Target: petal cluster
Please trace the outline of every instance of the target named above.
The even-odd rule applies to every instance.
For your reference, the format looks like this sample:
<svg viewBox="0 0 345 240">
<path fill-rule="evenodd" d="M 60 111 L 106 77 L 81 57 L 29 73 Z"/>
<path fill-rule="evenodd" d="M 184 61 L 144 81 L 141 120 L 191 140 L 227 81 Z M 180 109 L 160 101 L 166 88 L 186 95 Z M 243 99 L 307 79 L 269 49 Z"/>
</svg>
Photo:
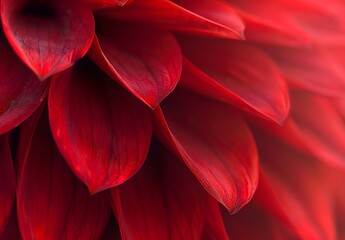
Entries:
<svg viewBox="0 0 345 240">
<path fill-rule="evenodd" d="M 344 180 L 345 118 L 344 104 L 345 76 L 344 68 L 345 4 L 339 0 L 324 1 L 242 0 L 49 0 L 1 0 L 0 5 L 0 161 L 0 239 L 151 239 L 155 240 L 174 239 L 340 239 L 345 236 L 342 226 L 345 222 L 345 193 L 341 186 Z"/>
</svg>

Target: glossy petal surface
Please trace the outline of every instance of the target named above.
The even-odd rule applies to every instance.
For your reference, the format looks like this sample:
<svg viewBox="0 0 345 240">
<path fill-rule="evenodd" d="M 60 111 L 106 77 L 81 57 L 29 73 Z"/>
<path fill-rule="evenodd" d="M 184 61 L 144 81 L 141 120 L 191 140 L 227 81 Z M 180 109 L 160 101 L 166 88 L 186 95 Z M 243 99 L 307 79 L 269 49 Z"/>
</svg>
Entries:
<svg viewBox="0 0 345 240">
<path fill-rule="evenodd" d="M 215 23 L 233 30 L 235 34 L 236 32 L 240 38 L 244 40 L 243 32 L 245 27 L 243 22 L 241 18 L 236 14 L 231 4 L 226 3 L 226 1 L 216 1 L 200 0 L 196 2 L 195 1 L 177 0 L 173 0 L 171 1 L 182 7 L 209 20 Z"/>
<path fill-rule="evenodd" d="M 156 107 L 175 87 L 180 77 L 182 69 L 182 55 L 178 44 L 174 36 L 168 32 L 145 29 L 134 27 L 121 25 L 110 29 L 103 29 L 99 31 L 98 40 L 95 40 L 91 55 L 95 62 L 113 78 L 118 81 L 133 94 L 145 103 L 152 108 Z"/>
<path fill-rule="evenodd" d="M 156 109 L 157 133 L 164 142 L 182 158 L 208 192 L 221 203 L 228 208 L 229 211 L 234 212 L 238 210 L 250 200 L 257 186 L 258 174 L 258 169 L 257 154 L 255 144 L 251 134 L 246 124 L 242 118 L 238 116 L 234 110 L 224 104 L 195 95 L 187 91 L 176 91 L 163 103 L 162 109 Z"/>
<path fill-rule="evenodd" d="M 68 240 L 81 239 L 98 239 L 106 225 L 110 211 L 109 197 L 107 193 L 103 193 L 90 197 L 88 190 L 73 174 L 58 151 L 51 135 L 47 118 L 45 115 L 40 121 L 31 142 L 29 154 L 25 160 L 19 182 L 17 203 L 18 209 L 18 217 L 21 233 L 24 239 L 64 239 Z"/>
<path fill-rule="evenodd" d="M 271 58 L 262 51 L 248 43 L 244 42 L 227 40 L 201 39 L 181 37 L 180 42 L 182 47 L 183 53 L 196 67 L 185 61 L 184 67 L 186 71 L 182 78 L 181 82 L 187 87 L 193 90 L 220 100 L 234 104 L 257 115 L 270 119 L 280 124 L 282 124 L 288 113 L 290 105 L 287 86 L 283 78 L 281 73 Z M 207 45 L 207 51 L 204 50 Z"/>
<path fill-rule="evenodd" d="M 18 59 L 6 41 L 4 35 L 0 32 L 0 44 L 1 48 L 0 61 L 1 62 L 0 67 L 0 134 L 1 134 L 10 130 L 17 126 L 27 118 L 41 103 L 45 99 L 48 87 L 48 81 L 43 82 L 39 81 L 37 77 Z"/>
<path fill-rule="evenodd" d="M 120 186 L 112 191 L 113 203 L 113 208 L 118 219 L 123 239 L 139 240 L 144 239 L 158 240 L 165 239 L 178 239 L 197 240 L 201 238 L 202 230 L 209 197 L 183 163 L 174 157 L 162 146 L 158 145 L 157 149 L 153 149 L 143 167 L 131 180 Z"/>
<path fill-rule="evenodd" d="M 148 109 L 144 105 L 122 89 L 93 65 L 81 62 L 81 66 L 62 74 L 52 82 L 48 103 L 51 127 L 54 137 L 61 152 L 73 171 L 89 188 L 92 193 L 123 183 L 140 168 L 144 161 L 149 147 L 151 135 L 151 120 Z"/>
<path fill-rule="evenodd" d="M 155 26 L 156 28 L 196 34 L 201 35 L 221 37 L 233 39 L 243 39 L 244 24 L 236 14 L 230 9 L 229 5 L 218 1 L 211 1 L 201 0 L 194 4 L 190 1 L 181 6 L 172 1 L 164 0 L 153 0 L 149 1 L 143 0 L 136 0 L 130 5 L 122 9 L 111 10 L 102 12 L 102 15 L 115 20 L 123 20 L 133 22 L 140 22 Z"/>
<path fill-rule="evenodd" d="M 6 35 L 11 45 L 17 54 L 22 60 L 39 78 L 44 79 L 73 65 L 79 59 L 84 56 L 91 44 L 94 34 L 94 20 L 90 9 L 77 1 L 62 0 L 49 2 L 21 0 L 16 1 L 8 0 L 2 0 L 1 5 L 1 14 L 3 27 Z"/>
<path fill-rule="evenodd" d="M 8 223 L 10 215 L 11 214 L 15 196 L 16 184 L 15 174 L 8 140 L 8 136 L 1 136 L 0 139 L 0 202 L 1 200 L 0 209 L 0 237 L 1 237 Z"/>
</svg>

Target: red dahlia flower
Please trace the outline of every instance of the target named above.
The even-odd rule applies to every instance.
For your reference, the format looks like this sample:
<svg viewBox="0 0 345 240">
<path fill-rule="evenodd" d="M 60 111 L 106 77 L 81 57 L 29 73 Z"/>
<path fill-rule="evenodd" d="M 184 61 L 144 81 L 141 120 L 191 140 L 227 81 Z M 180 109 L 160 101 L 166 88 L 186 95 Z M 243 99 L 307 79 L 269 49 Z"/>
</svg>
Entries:
<svg viewBox="0 0 345 240">
<path fill-rule="evenodd" d="M 343 167 L 344 145 L 344 116 L 342 96 L 345 80 L 341 61 L 345 29 L 341 1 L 334 0 L 329 4 L 307 1 L 265 1 L 259 4 L 249 0 L 198 0 L 134 0 L 130 1 L 88 0 L 1 0 L 2 30 L 0 34 L 0 153 L 1 158 L 0 187 L 0 236 L 5 239 L 227 239 L 234 236 L 240 239 L 274 238 L 333 239 L 345 235 L 339 227 L 344 220 L 344 195 L 339 186 L 343 177 L 340 169 L 332 176 L 334 165 Z M 242 210 L 239 210 L 253 198 L 252 202 Z"/>
</svg>

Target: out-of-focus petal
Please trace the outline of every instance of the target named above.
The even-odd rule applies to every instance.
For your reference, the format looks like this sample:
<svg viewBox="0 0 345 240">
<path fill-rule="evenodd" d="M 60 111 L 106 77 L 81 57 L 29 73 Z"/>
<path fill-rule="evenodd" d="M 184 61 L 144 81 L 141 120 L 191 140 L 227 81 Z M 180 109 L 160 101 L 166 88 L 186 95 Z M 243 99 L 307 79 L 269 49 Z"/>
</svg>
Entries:
<svg viewBox="0 0 345 240">
<path fill-rule="evenodd" d="M 244 120 L 230 107 L 222 103 L 199 96 L 191 92 L 182 89 L 176 91 L 163 102 L 162 107 L 155 110 L 156 124 L 156 132 L 165 143 L 182 158 L 208 192 L 216 199 L 232 212 L 236 212 L 238 210 L 250 200 L 256 188 L 258 179 L 258 163 L 256 147 L 254 140 Z"/>
<path fill-rule="evenodd" d="M 344 239 L 345 235 L 345 230 L 343 226 L 344 226 L 345 222 L 345 191 L 344 187 L 345 177 L 345 170 L 342 168 L 332 168 L 329 172 L 330 177 L 332 182 L 331 182 L 330 186 L 331 190 L 335 197 L 335 199 L 334 203 L 335 209 L 334 211 L 336 214 L 335 218 L 337 231 L 337 239 Z"/>
<path fill-rule="evenodd" d="M 280 71 L 270 57 L 259 49 L 245 42 L 231 40 L 199 39 L 183 37 L 179 39 L 183 52 L 187 59 L 197 66 L 197 68 L 187 61 L 184 61 L 185 70 L 181 80 L 183 84 L 190 89 L 223 101 L 232 103 L 253 113 L 282 124 L 288 114 L 290 105 L 288 89 Z M 207 45 L 207 50 L 204 49 Z"/>
<path fill-rule="evenodd" d="M 273 138 L 266 136 L 259 132 L 255 134 L 258 146 L 262 167 L 263 176 L 265 184 L 263 187 L 270 188 L 276 197 L 270 199 L 276 203 L 286 215 L 290 221 L 295 232 L 303 239 L 338 239 L 335 235 L 335 228 L 334 205 L 329 175 L 330 168 L 326 165 L 321 164 L 313 158 L 296 151 Z M 269 209 L 273 204 L 268 202 L 267 195 L 264 191 L 259 190 L 258 195 L 259 201 Z"/>
<path fill-rule="evenodd" d="M 291 114 L 285 123 L 283 127 L 279 127 L 266 123 L 264 124 L 265 128 L 287 143 L 297 149 L 315 157 L 327 163 L 335 164 L 344 167 L 345 165 L 344 157 L 345 151 L 345 125 L 344 120 L 340 112 L 334 99 L 302 91 L 293 90 L 295 91 L 291 91 Z"/>
<path fill-rule="evenodd" d="M 107 8 L 112 8 L 117 6 L 121 6 L 122 7 L 127 4 L 131 3 L 134 0 L 79 0 L 82 2 L 89 5 L 92 9 L 93 10 L 95 11 Z"/>
<path fill-rule="evenodd" d="M 12 212 L 8 222 L 5 229 L 0 238 L 2 240 L 22 240 L 22 239 L 19 228 L 17 216 L 17 212 L 15 206 L 12 210 Z"/>
<path fill-rule="evenodd" d="M 110 209 L 109 195 L 107 192 L 101 193 L 91 197 L 86 187 L 74 176 L 57 149 L 50 132 L 47 116 L 43 115 L 33 136 L 29 153 L 24 160 L 23 167 L 19 181 L 17 197 L 18 219 L 21 232 L 24 239 L 64 239 L 68 240 L 79 239 L 98 239 L 106 225 L 109 217 Z"/>
<path fill-rule="evenodd" d="M 123 6 L 132 2 L 134 0 L 115 0 L 116 2 L 119 6 Z"/>
<path fill-rule="evenodd" d="M 106 228 L 103 232 L 101 239 L 102 240 L 121 240 L 121 236 L 119 226 L 112 213 L 110 219 Z"/>
<path fill-rule="evenodd" d="M 264 209 L 253 200 L 257 197 L 255 195 L 251 202 L 247 205 L 240 211 L 234 215 L 230 215 L 225 209 L 223 212 L 223 217 L 226 228 L 230 239 L 253 240 L 263 239 L 268 240 L 272 240 L 299 239 L 294 233 L 283 224 L 275 218 L 265 209 Z M 258 191 L 261 186 L 261 178 L 260 180 Z"/>
<path fill-rule="evenodd" d="M 76 1 L 68 0 L 55 0 L 48 3 L 40 1 L 16 0 L 2 0 L 1 5 L 1 15 L 3 27 L 6 35 L 10 43 L 17 54 L 22 60 L 39 78 L 44 79 L 71 66 L 79 59 L 85 55 L 92 42 L 94 34 L 94 20 L 91 11 L 87 6 Z"/>
<path fill-rule="evenodd" d="M 329 48 L 317 46 L 303 47 L 305 48 L 297 47 L 294 48 L 271 45 L 272 46 L 264 46 L 263 50 L 271 55 L 271 56 L 282 71 L 288 82 L 296 87 L 302 88 L 322 94 L 336 96 L 343 96 L 345 89 L 345 57 L 340 58 L 345 55 L 345 47 L 339 47 Z"/>
<path fill-rule="evenodd" d="M 48 81 L 41 82 L 16 56 L 6 41 L 5 37 L 1 31 L 0 33 L 0 44 L 1 48 L 0 61 L 0 135 L 1 134 L 10 130 L 17 126 L 32 114 L 41 103 L 45 99 L 48 87 Z"/>
<path fill-rule="evenodd" d="M 131 180 L 120 186 L 112 190 L 113 207 L 119 223 L 122 236 L 123 239 L 139 240 L 144 239 L 156 240 L 167 239 L 178 239 L 199 240 L 201 237 L 205 215 L 208 210 L 208 198 L 210 197 L 203 189 L 188 169 L 179 159 L 177 159 L 163 147 L 155 144 L 145 164 L 139 172 Z"/>
<path fill-rule="evenodd" d="M 30 146 L 32 141 L 32 138 L 36 129 L 38 123 L 41 117 L 42 113 L 46 107 L 46 101 L 44 104 L 40 105 L 40 107 L 25 121 L 21 124 L 19 128 L 20 133 L 20 137 L 18 140 L 16 147 L 15 169 L 17 178 L 17 183 L 21 175 L 22 168 L 23 170 L 24 161 L 26 158 L 30 150 Z"/>
<path fill-rule="evenodd" d="M 15 196 L 16 186 L 15 172 L 14 171 L 8 138 L 9 136 L 3 134 L 0 138 L 0 198 L 1 202 L 0 207 L 0 238 L 4 231 L 9 220 L 10 214 L 11 214 Z"/>
<path fill-rule="evenodd" d="M 122 183 L 132 176 L 142 165 L 146 157 L 150 143 L 151 135 L 151 118 L 147 107 L 121 88 L 93 65 L 84 61 L 81 65 L 66 71 L 52 81 L 49 96 L 48 104 L 50 121 L 53 135 L 62 154 L 73 171 L 89 188 L 92 193 L 97 192 Z"/>
<path fill-rule="evenodd" d="M 148 24 L 161 29 L 170 30 L 201 35 L 220 37 L 234 39 L 243 39 L 244 25 L 242 21 L 226 3 L 219 1 L 198 0 L 194 5 L 193 1 L 186 2 L 178 2 L 184 4 L 181 6 L 169 0 L 136 0 L 130 5 L 123 8 L 112 9 L 99 13 L 108 18 Z"/>
<path fill-rule="evenodd" d="M 345 120 L 345 97 L 343 96 L 344 97 L 335 100 L 335 103 L 336 107 L 344 120 Z"/>
<path fill-rule="evenodd" d="M 105 8 L 114 7 L 117 5 L 116 2 L 116 0 L 80 0 L 80 2 L 87 4 L 94 10 L 97 10 Z"/>
<path fill-rule="evenodd" d="M 276 43 L 286 45 L 300 45 L 312 43 L 327 44 L 342 44 L 345 39 L 344 11 L 345 7 L 343 1 L 333 0 L 328 2 L 304 0 L 292 0 L 288 1 L 282 0 L 264 0 L 259 3 L 254 0 L 226 0 L 231 4 L 238 9 L 238 13 L 244 20 L 246 26 L 245 35 L 247 39 L 259 41 L 265 43 Z"/>
<path fill-rule="evenodd" d="M 239 217 L 235 216 L 231 217 L 226 214 L 224 216 L 227 222 L 229 237 L 242 236 L 243 239 L 258 239 L 261 235 L 265 239 L 337 239 L 335 229 L 334 202 L 329 174 L 329 168 L 314 159 L 294 150 L 276 139 L 271 137 L 264 133 L 260 132 L 256 132 L 256 141 L 258 146 L 262 169 L 262 173 L 257 191 L 248 209 L 244 208 L 242 212 L 239 213 Z"/>
<path fill-rule="evenodd" d="M 205 222 L 203 227 L 202 240 L 229 240 L 229 238 L 226 231 L 222 217 L 220 209 L 220 204 L 213 198 L 209 198 L 209 203 L 206 210 L 205 217 Z"/>
<path fill-rule="evenodd" d="M 142 101 L 152 108 L 156 107 L 175 87 L 180 78 L 182 67 L 182 57 L 180 48 L 174 36 L 167 32 L 120 25 L 119 27 L 112 26 L 112 29 L 101 29 L 95 39 L 90 55 L 95 62 L 110 76 L 121 84 Z"/>
</svg>

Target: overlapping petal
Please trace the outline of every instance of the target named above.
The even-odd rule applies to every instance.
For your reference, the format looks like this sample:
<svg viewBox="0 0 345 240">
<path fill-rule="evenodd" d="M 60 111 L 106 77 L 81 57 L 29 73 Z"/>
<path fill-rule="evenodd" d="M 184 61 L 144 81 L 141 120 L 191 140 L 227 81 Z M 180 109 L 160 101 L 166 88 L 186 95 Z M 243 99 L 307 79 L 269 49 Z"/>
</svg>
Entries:
<svg viewBox="0 0 345 240">
<path fill-rule="evenodd" d="M 225 40 L 216 40 L 207 38 L 200 39 L 181 37 L 180 41 L 183 53 L 196 67 L 191 64 L 187 61 L 184 62 L 184 70 L 186 73 L 182 78 L 182 83 L 190 89 L 211 97 L 222 100 L 243 108 L 255 114 L 273 120 L 281 125 L 288 114 L 290 105 L 288 89 L 280 71 L 270 57 L 258 48 L 250 44 L 245 42 Z M 207 45 L 207 51 L 204 50 Z"/>
<path fill-rule="evenodd" d="M 344 67 L 345 57 L 345 47 L 337 46 L 339 47 L 324 47 L 320 46 L 298 47 L 293 48 L 289 47 L 276 46 L 272 45 L 273 46 L 265 46 L 261 48 L 271 56 L 282 71 L 289 83 L 295 87 L 301 88 L 309 91 L 313 91 L 320 94 L 334 96 L 343 96 L 345 89 L 345 81 L 344 77 L 345 73 Z"/>
<path fill-rule="evenodd" d="M 213 198 L 209 198 L 209 202 L 206 208 L 205 218 L 205 222 L 203 227 L 203 231 L 202 238 L 200 239 L 207 240 L 228 240 L 229 238 L 226 231 L 222 217 L 221 213 L 220 204 Z"/>
<path fill-rule="evenodd" d="M 24 162 L 19 181 L 17 197 L 18 215 L 19 224 L 21 233 L 24 239 L 98 239 L 106 225 L 110 211 L 110 204 L 107 192 L 102 193 L 91 197 L 86 187 L 74 176 L 57 149 L 50 132 L 46 113 L 40 120 L 31 141 L 29 153 L 23 161 Z"/>
<path fill-rule="evenodd" d="M 296 0 L 289 1 L 279 0 L 266 0 L 262 1 L 258 4 L 252 0 L 226 0 L 238 9 L 238 13 L 244 20 L 246 27 L 245 35 L 247 39 L 258 41 L 268 44 L 295 45 L 305 45 L 313 43 L 322 44 L 342 44 L 345 38 L 344 9 L 345 5 L 342 1 L 334 0 L 326 3 L 322 1 Z"/>
<path fill-rule="evenodd" d="M 2 32 L 0 34 L 0 44 L 1 48 L 0 61 L 1 62 L 0 67 L 0 134 L 1 134 L 10 130 L 17 126 L 32 114 L 45 98 L 47 93 L 48 86 L 48 82 L 41 82 L 18 58 L 13 52 L 6 40 Z"/>
<path fill-rule="evenodd" d="M 126 88 L 150 107 L 154 108 L 173 90 L 179 81 L 182 69 L 182 57 L 180 48 L 174 36 L 168 32 L 130 26 L 118 25 L 120 26 L 112 26 L 111 29 L 102 28 L 97 35 L 99 40 L 95 39 L 93 48 L 90 54 L 94 61 L 114 79 L 119 82 Z"/>
<path fill-rule="evenodd" d="M 234 33 L 238 35 L 237 37 L 232 37 L 235 39 L 244 39 L 243 31 L 245 27 L 243 22 L 241 18 L 236 14 L 231 4 L 229 4 L 225 1 L 221 0 L 210 1 L 206 0 L 200 0 L 196 2 L 195 1 L 175 0 L 171 1 L 182 7 L 215 23 L 221 25 L 219 26 L 224 26 L 229 29 L 233 29 Z"/>
<path fill-rule="evenodd" d="M 267 210 L 263 208 L 255 202 L 255 195 L 251 202 L 247 205 L 241 211 L 234 215 L 230 215 L 224 209 L 223 215 L 224 223 L 226 226 L 229 237 L 232 239 L 254 240 L 261 239 L 268 239 L 272 240 L 279 239 L 298 239 L 294 233 L 283 223 L 283 224 L 270 214 L 268 214 Z M 258 191 L 261 187 L 261 178 L 258 188 Z M 270 195 L 266 195 L 267 198 L 271 197 Z"/>
<path fill-rule="evenodd" d="M 231 108 L 224 104 L 196 95 L 191 92 L 184 90 L 175 90 L 173 94 L 166 99 L 160 108 L 155 111 L 156 121 L 156 132 L 164 142 L 182 158 L 208 192 L 232 212 L 239 210 L 245 204 L 250 200 L 257 186 L 258 174 L 258 167 L 256 147 L 250 131 L 242 118 Z"/>
<path fill-rule="evenodd" d="M 79 1 L 89 5 L 91 8 L 96 10 L 106 8 L 112 7 L 116 6 L 116 0 L 81 0 Z"/>
<path fill-rule="evenodd" d="M 226 240 L 230 237 L 242 239 L 337 239 L 345 235 L 341 228 L 345 220 L 344 193 L 341 186 L 343 170 L 333 171 L 334 166 L 344 167 L 345 143 L 344 77 L 345 4 L 340 1 L 287 0 L 198 0 L 1 0 L 0 15 L 5 34 L 0 35 L 0 134 L 10 131 L 32 115 L 18 130 L 14 130 L 10 143 L 7 135 L 0 135 L 0 182 L 6 182 L 0 188 L 0 238 L 9 239 L 25 239 L 191 239 Z M 43 103 L 49 87 L 48 108 Z M 155 135 L 151 143 L 152 119 Z M 219 202 L 226 207 L 221 214 Z M 248 203 L 248 207 L 230 217 Z M 250 128 L 245 118 L 252 120 Z M 17 169 L 15 178 L 13 161 Z M 18 187 L 15 200 L 16 182 Z"/>
<path fill-rule="evenodd" d="M 12 210 L 12 212 L 8 222 L 4 231 L 1 236 L 1 240 L 22 240 L 22 238 L 20 232 L 18 223 L 16 207 L 15 206 Z"/>
<path fill-rule="evenodd" d="M 124 21 L 145 23 L 160 29 L 168 30 L 211 36 L 234 39 L 243 39 L 244 24 L 241 20 L 228 5 L 220 1 L 210 1 L 204 0 L 193 3 L 193 1 L 189 1 L 189 3 L 185 3 L 181 6 L 169 0 L 153 0 L 149 1 L 143 0 L 136 0 L 130 5 L 122 9 L 118 8 L 118 9 L 107 10 L 101 13 L 101 15 L 110 19 Z M 180 4 L 183 2 L 177 2 Z"/>
<path fill-rule="evenodd" d="M 345 180 L 345 172 L 344 168 L 332 168 L 329 172 L 329 176 L 331 180 L 331 182 L 329 186 L 330 188 L 331 193 L 333 194 L 335 199 L 334 204 L 334 208 L 335 208 L 334 212 L 337 213 L 334 218 L 336 219 L 334 219 L 336 223 L 335 227 L 337 231 L 337 235 L 336 235 L 338 239 L 343 239 L 345 236 L 345 232 L 343 227 L 345 222 L 345 208 L 344 204 L 345 198 L 345 190 L 343 186 L 343 184 Z"/>
<path fill-rule="evenodd" d="M 135 177 L 128 182 L 116 188 L 112 191 L 113 203 L 113 207 L 121 228 L 122 239 L 129 239 L 133 240 L 148 239 L 156 240 L 165 239 L 201 239 L 205 216 L 208 209 L 208 195 L 185 166 L 161 145 L 154 145 L 152 150 L 145 164 Z"/>
<path fill-rule="evenodd" d="M 14 202 L 16 187 L 16 182 L 14 168 L 13 166 L 8 137 L 10 137 L 6 135 L 0 136 L 0 154 L 1 158 L 0 163 L 0 197 L 1 201 L 0 208 L 0 237 L 1 237 L 8 223 L 12 210 Z"/>
<path fill-rule="evenodd" d="M 119 226 L 113 215 L 111 215 L 110 219 L 107 226 L 102 235 L 101 240 L 108 240 L 121 239 L 121 236 Z"/>
<path fill-rule="evenodd" d="M 275 139 L 261 132 L 256 134 L 260 157 L 262 165 L 262 173 L 259 186 L 250 208 L 244 209 L 243 218 L 239 217 L 240 224 L 236 224 L 237 218 L 234 216 L 228 224 L 230 236 L 243 233 L 243 239 L 254 239 L 258 236 L 273 236 L 273 240 L 278 237 L 282 238 L 290 237 L 300 239 L 337 239 L 335 225 L 334 198 L 333 198 L 330 175 L 332 169 L 307 156 L 292 149 Z M 267 219 L 260 222 L 267 227 L 256 228 L 257 222 L 249 222 L 255 216 Z M 253 232 L 245 234 L 247 228 L 238 227 L 246 221 L 247 227 L 253 228 Z M 229 216 L 224 216 L 230 220 Z"/>
<path fill-rule="evenodd" d="M 291 111 L 291 115 L 286 121 L 283 127 L 277 127 L 270 124 L 264 124 L 265 128 L 287 143 L 294 147 L 327 163 L 334 164 L 338 166 L 344 166 L 345 142 L 345 126 L 343 118 L 334 99 L 306 92 L 294 90 L 291 93 L 292 106 Z"/>
<path fill-rule="evenodd" d="M 81 0 L 81 2 L 88 4 L 92 9 L 96 11 L 98 10 L 115 7 L 118 6 L 123 6 L 132 2 L 134 0 Z"/>
<path fill-rule="evenodd" d="M 141 166 L 146 158 L 151 138 L 151 120 L 148 109 L 144 105 L 122 89 L 92 64 L 84 62 L 72 70 L 68 70 L 52 81 L 48 101 L 50 121 L 53 135 L 62 154 L 75 174 L 88 186 L 91 192 L 97 192 L 122 183 L 134 174 Z"/>
<path fill-rule="evenodd" d="M 1 5 L 1 17 L 5 33 L 11 45 L 17 54 L 21 59 L 39 78 L 44 79 L 73 65 L 79 59 L 85 55 L 92 42 L 94 34 L 94 20 L 90 9 L 77 1 L 63 0 L 56 0 L 47 2 L 43 1 L 17 0 L 19 1 L 7 0 L 2 0 Z"/>
</svg>

